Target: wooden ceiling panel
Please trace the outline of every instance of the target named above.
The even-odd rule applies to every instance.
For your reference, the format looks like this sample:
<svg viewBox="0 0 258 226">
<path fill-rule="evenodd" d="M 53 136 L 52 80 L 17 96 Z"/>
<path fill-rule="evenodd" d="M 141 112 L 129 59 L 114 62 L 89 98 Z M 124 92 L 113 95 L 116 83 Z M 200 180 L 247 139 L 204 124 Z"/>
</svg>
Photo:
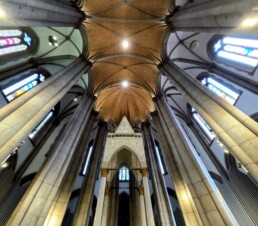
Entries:
<svg viewBox="0 0 258 226">
<path fill-rule="evenodd" d="M 165 27 L 164 19 L 168 12 L 167 7 L 167 0 L 109 0 L 85 0 L 83 9 L 86 13 L 87 18 L 84 24 L 87 30 L 87 34 L 89 42 L 89 60 L 93 61 L 93 66 L 92 70 L 94 79 L 94 93 L 97 98 L 95 109 L 100 112 L 100 117 L 107 121 L 111 120 L 117 125 L 125 114 L 131 124 L 137 123 L 146 120 L 149 112 L 154 111 L 154 105 L 152 99 L 156 93 L 156 85 L 158 73 L 157 65 L 161 60 L 161 45 L 166 26 Z M 130 84 L 126 89 L 121 86 L 122 80 L 127 80 Z M 122 41 L 126 39 L 129 43 L 129 47 L 125 49 L 122 45 Z"/>
</svg>

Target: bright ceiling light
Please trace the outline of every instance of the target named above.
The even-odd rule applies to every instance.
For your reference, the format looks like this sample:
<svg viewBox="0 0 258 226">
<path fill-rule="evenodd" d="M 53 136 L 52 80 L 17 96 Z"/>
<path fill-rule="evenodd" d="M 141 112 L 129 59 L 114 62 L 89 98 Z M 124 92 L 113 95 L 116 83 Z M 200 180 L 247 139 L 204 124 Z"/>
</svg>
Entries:
<svg viewBox="0 0 258 226">
<path fill-rule="evenodd" d="M 0 10 L 0 17 L 4 17 L 5 15 L 5 14 L 1 8 Z"/>
<path fill-rule="evenodd" d="M 128 81 L 123 81 L 122 83 L 122 87 L 125 88 L 129 87 L 128 86 Z"/>
<path fill-rule="evenodd" d="M 127 49 L 129 46 L 129 41 L 125 39 L 125 40 L 122 41 L 122 45 L 124 49 Z"/>
<path fill-rule="evenodd" d="M 242 24 L 242 26 L 247 27 L 251 27 L 256 25 L 258 21 L 258 19 L 256 18 L 249 18 L 245 20 L 244 20 Z"/>
</svg>

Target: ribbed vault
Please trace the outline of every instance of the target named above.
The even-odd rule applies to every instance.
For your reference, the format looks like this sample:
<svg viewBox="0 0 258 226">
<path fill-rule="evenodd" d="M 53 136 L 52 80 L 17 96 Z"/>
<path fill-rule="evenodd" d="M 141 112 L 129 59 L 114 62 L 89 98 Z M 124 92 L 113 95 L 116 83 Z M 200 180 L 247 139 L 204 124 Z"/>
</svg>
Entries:
<svg viewBox="0 0 258 226">
<path fill-rule="evenodd" d="M 139 1 L 133 0 L 85 0 L 82 9 L 86 13 L 87 18 L 84 24 L 87 30 L 88 43 L 89 49 L 89 58 L 94 64 L 92 69 L 94 80 L 94 93 L 97 97 L 95 109 L 100 112 L 100 116 L 107 121 L 112 121 L 117 125 L 125 114 L 132 125 L 138 122 L 145 121 L 148 113 L 154 111 L 154 105 L 152 99 L 156 93 L 156 88 L 158 71 L 156 66 L 160 61 L 162 42 L 166 27 L 164 23 L 164 18 L 168 13 L 168 0 L 143 0 Z M 127 80 L 129 84 L 128 88 L 124 88 L 120 85 L 123 80 Z M 122 43 L 125 39 L 129 41 L 129 46 L 127 49 L 123 48 Z"/>
</svg>

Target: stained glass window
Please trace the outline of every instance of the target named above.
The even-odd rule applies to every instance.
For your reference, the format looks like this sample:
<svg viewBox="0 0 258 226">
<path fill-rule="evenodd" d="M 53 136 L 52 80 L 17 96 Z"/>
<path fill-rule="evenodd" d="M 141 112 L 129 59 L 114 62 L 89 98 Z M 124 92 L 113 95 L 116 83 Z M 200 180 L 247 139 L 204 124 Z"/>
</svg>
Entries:
<svg viewBox="0 0 258 226">
<path fill-rule="evenodd" d="M 215 136 L 212 130 L 203 118 L 198 114 L 194 108 L 191 108 L 191 114 L 194 120 L 197 124 L 208 139 L 210 141 L 212 141 Z"/>
<path fill-rule="evenodd" d="M 25 28 L 17 28 L 19 29 L 13 28 L 15 29 L 3 29 L 5 30 L 0 29 L 0 61 L 6 62 L 8 59 L 15 60 L 21 56 L 33 54 L 37 49 L 38 47 L 38 39 L 36 35 L 32 30 L 33 29 Z"/>
<path fill-rule="evenodd" d="M 129 181 L 130 180 L 130 176 L 129 169 L 127 167 L 123 166 L 122 166 L 119 171 L 119 181 Z"/>
<path fill-rule="evenodd" d="M 258 40 L 246 38 L 233 37 L 229 36 L 215 35 L 211 40 L 208 45 L 210 51 L 207 52 L 211 53 L 212 58 L 221 62 L 246 70 L 250 72 L 254 71 L 258 64 Z"/>
<path fill-rule="evenodd" d="M 214 78 L 206 76 L 201 81 L 201 83 L 207 87 L 214 93 L 231 104 L 234 105 L 239 96 L 241 92 L 233 88 L 229 88 L 227 85 L 222 82 L 220 82 Z"/>
<path fill-rule="evenodd" d="M 11 81 L 4 85 L 1 85 L 1 89 L 8 102 L 10 102 L 12 101 L 23 94 L 27 92 L 34 87 L 40 83 L 41 83 L 50 75 L 46 72 L 45 74 L 43 71 L 39 70 L 37 71 L 32 72 L 13 81 Z"/>
</svg>

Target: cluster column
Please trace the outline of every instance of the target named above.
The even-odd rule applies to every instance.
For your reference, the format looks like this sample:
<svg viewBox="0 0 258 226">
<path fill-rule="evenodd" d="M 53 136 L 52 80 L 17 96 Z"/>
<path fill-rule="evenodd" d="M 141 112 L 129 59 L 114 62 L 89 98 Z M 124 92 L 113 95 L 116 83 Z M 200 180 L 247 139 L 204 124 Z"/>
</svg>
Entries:
<svg viewBox="0 0 258 226">
<path fill-rule="evenodd" d="M 146 156 L 149 161 L 151 176 L 153 183 L 154 190 L 160 218 L 160 222 L 162 226 L 167 226 L 176 225 L 172 210 L 164 178 L 159 167 L 159 164 L 157 158 L 155 158 L 155 143 L 152 135 L 150 123 L 146 123 L 143 125 L 143 129 L 145 138 L 146 145 L 148 149 L 145 153 L 146 153 Z"/>
<path fill-rule="evenodd" d="M 211 127 L 219 138 L 224 143 L 227 148 L 241 163 L 247 170 L 256 183 L 258 183 L 258 156 L 257 152 L 258 138 L 258 124 L 252 119 L 230 104 L 213 93 L 205 87 L 197 80 L 173 63 L 172 61 L 162 63 L 159 67 L 162 73 L 170 79 L 178 90 L 185 98 L 205 120 Z"/>
<path fill-rule="evenodd" d="M 175 159 L 174 165 L 169 165 L 172 176 L 181 177 L 181 184 L 176 184 L 177 181 L 174 181 L 177 195 L 182 202 L 187 202 L 193 213 L 188 213 L 187 206 L 183 206 L 186 214 L 184 214 L 186 225 L 228 225 L 235 225 L 236 223 L 231 212 L 220 197 L 214 183 L 209 176 L 207 171 L 201 163 L 199 158 L 191 147 L 189 142 L 179 122 L 173 112 L 168 107 L 164 99 L 162 97 L 157 100 L 158 117 L 160 120 L 161 126 L 164 131 L 165 135 L 169 141 L 170 151 L 171 158 Z M 174 173 L 174 168 L 178 168 L 178 172 Z"/>
<path fill-rule="evenodd" d="M 172 15 L 167 18 L 167 22 L 172 30 L 181 31 L 203 32 L 218 33 L 216 34 L 222 33 L 223 34 L 228 33 L 233 34 L 258 35 L 257 29 L 253 29 L 258 26 L 258 24 L 254 21 L 258 19 L 257 18 L 257 12 L 258 2 L 255 0 L 226 0 L 228 1 L 220 0 L 214 1 L 208 1 L 201 4 L 193 2 L 188 4 L 181 8 L 177 8 Z"/>
<path fill-rule="evenodd" d="M 6 26 L 41 26 L 50 27 L 54 26 L 56 27 L 60 26 L 64 27 L 66 26 L 73 27 L 85 18 L 84 14 L 80 12 L 76 8 L 76 7 L 66 3 L 59 1 L 55 0 L 49 1 L 27 0 L 6 0 L 1 2 L 1 8 L 5 16 L 0 17 L 0 22 Z"/>
<path fill-rule="evenodd" d="M 91 64 L 82 58 L 79 58 L 62 70 L 31 90 L 2 108 L 0 111 L 0 132 L 1 136 L 0 145 L 0 162 L 3 162 L 4 160 L 30 133 L 39 123 L 70 89 L 80 77 L 90 69 Z"/>
<path fill-rule="evenodd" d="M 85 175 L 78 202 L 76 208 L 72 225 L 80 226 L 84 226 L 88 223 L 90 215 L 90 211 L 94 194 L 94 191 L 95 185 L 98 175 L 96 172 L 99 172 L 101 162 L 103 153 L 106 136 L 107 133 L 106 124 L 100 121 L 99 125 L 99 129 L 98 134 L 94 142 L 92 155 L 90 160 L 89 162 L 89 166 Z"/>
<path fill-rule="evenodd" d="M 94 101 L 93 97 L 84 96 L 83 100 L 77 108 L 71 120 L 64 131 L 60 139 L 43 165 L 27 191 L 13 213 L 7 224 L 8 225 L 51 225 L 45 222 L 45 221 L 50 210 L 58 196 L 61 187 L 68 172 L 70 163 L 76 153 L 76 148 L 82 134 L 88 122 L 89 117 L 91 113 Z"/>
</svg>

